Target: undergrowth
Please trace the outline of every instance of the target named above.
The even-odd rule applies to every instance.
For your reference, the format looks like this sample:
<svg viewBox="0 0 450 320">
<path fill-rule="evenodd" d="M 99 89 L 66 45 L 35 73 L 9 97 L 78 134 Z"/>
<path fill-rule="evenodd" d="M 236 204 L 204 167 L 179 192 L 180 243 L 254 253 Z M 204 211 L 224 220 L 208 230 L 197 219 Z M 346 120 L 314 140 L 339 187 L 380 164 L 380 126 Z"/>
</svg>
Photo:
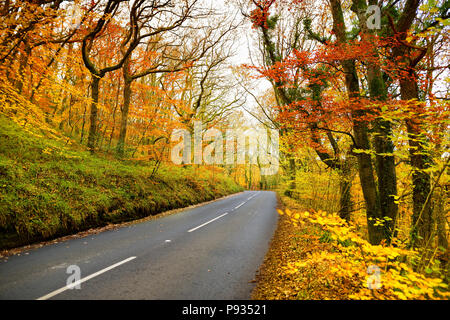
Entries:
<svg viewBox="0 0 450 320">
<path fill-rule="evenodd" d="M 410 300 L 431 299 L 449 299 L 447 272 L 442 270 L 438 259 L 430 260 L 425 269 L 420 268 L 422 260 L 419 252 L 408 249 L 398 242 L 391 246 L 383 245 L 371 245 L 358 230 L 337 215 L 318 210 L 305 210 L 295 201 L 287 197 L 283 197 L 284 208 L 278 210 L 280 215 L 279 225 L 271 247 L 263 265 L 257 286 L 253 293 L 252 299 L 372 299 L 393 300 L 406 299 Z"/>
</svg>

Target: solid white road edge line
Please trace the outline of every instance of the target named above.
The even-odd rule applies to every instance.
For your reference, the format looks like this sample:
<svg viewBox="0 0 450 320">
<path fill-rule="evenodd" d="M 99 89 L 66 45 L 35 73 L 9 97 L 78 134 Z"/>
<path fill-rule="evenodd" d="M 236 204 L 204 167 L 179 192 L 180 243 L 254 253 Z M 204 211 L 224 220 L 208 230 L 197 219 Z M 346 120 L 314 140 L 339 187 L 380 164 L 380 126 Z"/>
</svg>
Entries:
<svg viewBox="0 0 450 320">
<path fill-rule="evenodd" d="M 136 256 L 133 256 L 121 261 L 101 270 L 90 275 L 66 286 L 52 292 L 37 299 L 38 300 L 46 300 L 59 294 L 78 285 L 91 279 L 110 270 L 119 266 L 136 258 Z"/>
<path fill-rule="evenodd" d="M 187 231 L 190 232 L 194 231 L 216 220 L 228 214 L 228 212 L 225 212 L 225 213 L 221 215 L 198 226 Z"/>
</svg>

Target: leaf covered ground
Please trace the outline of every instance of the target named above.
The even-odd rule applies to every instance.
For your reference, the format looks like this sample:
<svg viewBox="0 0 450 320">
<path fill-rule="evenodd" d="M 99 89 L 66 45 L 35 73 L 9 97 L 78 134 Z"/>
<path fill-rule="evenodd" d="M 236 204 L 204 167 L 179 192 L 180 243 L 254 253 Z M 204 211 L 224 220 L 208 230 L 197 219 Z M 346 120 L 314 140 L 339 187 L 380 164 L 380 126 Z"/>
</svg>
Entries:
<svg viewBox="0 0 450 320">
<path fill-rule="evenodd" d="M 278 227 L 257 279 L 257 285 L 251 297 L 257 300 L 312 300 L 381 299 L 394 300 L 441 299 L 448 300 L 450 296 L 445 272 L 440 273 L 434 261 L 430 261 L 428 269 L 433 272 L 416 272 L 420 256 L 416 252 L 399 247 L 371 245 L 358 234 L 355 229 L 337 216 L 323 212 L 308 212 L 290 198 L 282 197 L 282 204 L 278 210 L 280 214 Z"/>
<path fill-rule="evenodd" d="M 319 252 L 327 249 L 328 244 L 319 242 L 318 229 L 311 225 L 304 226 L 301 230 L 293 224 L 287 215 L 280 215 L 277 229 L 264 262 L 257 277 L 257 285 L 252 295 L 252 299 L 259 300 L 287 300 L 310 299 L 338 299 L 342 297 L 342 292 L 337 288 L 332 287 L 322 280 L 317 278 L 316 273 L 320 270 L 306 270 L 300 274 L 296 274 L 284 272 L 284 267 L 291 263 L 303 260 L 307 255 L 315 251 Z M 287 202 L 291 210 L 301 209 L 298 204 L 286 197 L 283 197 L 283 202 Z M 287 207 L 282 203 L 279 208 L 283 210 Z"/>
</svg>

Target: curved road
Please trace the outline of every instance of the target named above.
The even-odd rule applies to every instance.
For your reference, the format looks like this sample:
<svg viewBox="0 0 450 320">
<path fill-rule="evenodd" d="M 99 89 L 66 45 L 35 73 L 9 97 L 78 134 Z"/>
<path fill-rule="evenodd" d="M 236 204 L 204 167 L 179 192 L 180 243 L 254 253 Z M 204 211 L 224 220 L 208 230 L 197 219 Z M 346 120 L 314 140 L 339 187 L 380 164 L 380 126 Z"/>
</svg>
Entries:
<svg viewBox="0 0 450 320">
<path fill-rule="evenodd" d="M 250 283 L 263 260 L 278 219 L 275 193 L 266 191 L 247 191 L 230 197 L 164 217 L 80 238 L 49 245 L 4 259 L 0 263 L 0 299 L 186 299 L 193 300 L 214 299 L 249 299 L 254 284 Z M 81 277 L 75 278 L 79 269 Z M 70 287 L 77 284 L 79 289 Z"/>
</svg>

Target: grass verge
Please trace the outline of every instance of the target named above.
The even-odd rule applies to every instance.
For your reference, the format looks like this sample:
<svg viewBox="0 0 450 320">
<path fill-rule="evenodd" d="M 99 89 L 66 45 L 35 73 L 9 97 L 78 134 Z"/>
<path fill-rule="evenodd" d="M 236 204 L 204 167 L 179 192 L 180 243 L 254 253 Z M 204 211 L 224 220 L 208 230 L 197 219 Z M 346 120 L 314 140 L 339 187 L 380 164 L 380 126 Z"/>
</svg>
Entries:
<svg viewBox="0 0 450 320">
<path fill-rule="evenodd" d="M 95 227 L 101 227 L 109 224 L 133 220 L 157 214 L 169 210 L 184 207 L 214 199 L 243 190 L 231 178 L 216 168 L 214 172 L 210 169 L 202 167 L 164 165 L 152 176 L 153 164 L 149 162 L 119 160 L 101 155 L 92 155 L 81 147 L 63 139 L 59 140 L 47 137 L 45 132 L 35 128 L 20 126 L 4 116 L 0 116 L 0 249 L 5 249 L 75 233 Z"/>
</svg>

